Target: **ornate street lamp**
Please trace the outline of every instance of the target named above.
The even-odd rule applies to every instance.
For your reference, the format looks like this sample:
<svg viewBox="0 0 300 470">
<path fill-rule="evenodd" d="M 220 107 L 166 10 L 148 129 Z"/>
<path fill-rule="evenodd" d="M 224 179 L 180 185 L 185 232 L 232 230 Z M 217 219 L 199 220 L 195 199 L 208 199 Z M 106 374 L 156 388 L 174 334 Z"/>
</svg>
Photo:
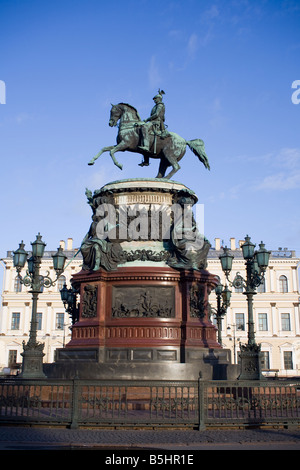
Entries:
<svg viewBox="0 0 300 470">
<path fill-rule="evenodd" d="M 232 268 L 232 262 L 234 258 L 234 256 L 229 253 L 229 250 L 226 245 L 225 248 L 223 248 L 224 253 L 223 254 L 219 256 L 221 263 L 222 268 L 227 278 Z"/>
<path fill-rule="evenodd" d="M 224 289 L 223 290 L 223 285 L 220 283 L 216 286 L 215 291 L 217 299 L 217 310 L 214 311 L 215 316 L 217 321 L 218 337 L 218 343 L 222 345 L 222 321 L 225 315 L 230 304 L 231 292 L 226 285 Z"/>
<path fill-rule="evenodd" d="M 65 283 L 62 289 L 60 290 L 61 298 L 64 304 L 66 312 L 68 313 L 72 320 L 72 325 L 78 321 L 79 319 L 79 306 L 77 303 L 77 295 L 79 294 L 78 290 L 76 290 L 72 285 L 72 288 L 68 289 Z"/>
<path fill-rule="evenodd" d="M 52 255 L 53 259 L 54 268 L 58 277 L 53 281 L 50 277 L 48 271 L 46 276 L 40 275 L 40 267 L 46 244 L 45 245 L 39 232 L 35 241 L 31 243 L 32 247 L 32 256 L 28 259 L 28 252 L 24 251 L 25 244 L 21 242 L 18 249 L 13 254 L 13 262 L 18 274 L 21 283 L 31 288 L 32 298 L 32 312 L 29 336 L 29 340 L 27 344 L 23 340 L 23 353 L 21 354 L 23 358 L 22 369 L 20 377 L 25 378 L 44 378 L 43 368 L 44 344 L 37 341 L 37 306 L 38 296 L 42 288 L 54 286 L 56 281 L 63 271 L 66 258 L 60 247 L 56 254 Z M 24 277 L 21 276 L 21 271 L 24 267 L 27 261 L 28 268 Z"/>
<path fill-rule="evenodd" d="M 53 261 L 53 265 L 55 270 L 57 274 L 57 279 L 58 279 L 64 270 L 66 258 L 68 257 L 63 253 L 62 247 L 60 246 L 57 251 L 53 256 L 52 254 Z"/>
<path fill-rule="evenodd" d="M 241 372 L 239 379 L 263 379 L 261 371 L 261 345 L 256 343 L 255 338 L 253 311 L 253 297 L 256 293 L 256 288 L 264 282 L 264 275 L 269 262 L 270 252 L 266 250 L 262 241 L 259 246 L 259 250 L 255 252 L 255 246 L 251 241 L 248 235 L 245 238 L 245 242 L 242 246 L 242 250 L 243 256 L 246 262 L 246 281 L 238 272 L 232 282 L 228 279 L 231 269 L 233 256 L 228 251 L 227 247 L 224 248 L 224 253 L 219 257 L 221 262 L 222 268 L 230 285 L 237 288 L 242 288 L 246 289 L 243 293 L 247 296 L 248 314 L 248 342 L 245 346 L 240 344 Z"/>
</svg>

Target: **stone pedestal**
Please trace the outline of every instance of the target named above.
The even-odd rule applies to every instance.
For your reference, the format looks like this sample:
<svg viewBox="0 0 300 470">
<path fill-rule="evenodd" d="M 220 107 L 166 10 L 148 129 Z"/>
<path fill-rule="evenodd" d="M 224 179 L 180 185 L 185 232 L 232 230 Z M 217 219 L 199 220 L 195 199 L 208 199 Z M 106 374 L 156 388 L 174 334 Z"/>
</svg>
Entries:
<svg viewBox="0 0 300 470">
<path fill-rule="evenodd" d="M 240 357 L 241 363 L 241 372 L 238 378 L 240 380 L 266 380 L 262 373 L 262 359 L 263 361 L 261 350 L 261 346 L 258 344 L 247 344 L 245 345 L 241 345 Z"/>
<path fill-rule="evenodd" d="M 83 271 L 74 276 L 73 283 L 80 288 L 81 303 L 79 321 L 72 327 L 72 338 L 65 350 L 76 349 L 79 353 L 81 348 L 96 348 L 98 362 L 132 362 L 136 361 L 159 362 L 169 361 L 174 362 L 189 362 L 199 358 L 198 352 L 199 348 L 221 348 L 216 339 L 216 329 L 209 319 L 208 296 L 216 282 L 215 277 L 203 270 L 199 271 L 176 270 L 168 267 L 120 267 L 117 271 L 109 272 L 102 269 L 88 274 Z"/>
<path fill-rule="evenodd" d="M 229 351 L 222 349 L 216 338 L 217 331 L 210 317 L 209 295 L 218 283 L 218 279 L 206 270 L 206 259 L 210 244 L 199 231 L 192 213 L 192 207 L 197 201 L 196 195 L 182 184 L 162 179 L 135 179 L 110 183 L 93 193 L 87 191 L 88 202 L 93 212 L 91 227 L 82 244 L 83 270 L 72 277 L 72 284 L 80 293 L 80 304 L 79 321 L 72 326 L 72 338 L 65 348 L 57 351 L 56 373 L 68 364 L 82 376 L 91 375 L 104 378 L 123 377 L 156 379 L 163 378 L 173 379 L 198 377 L 200 369 L 208 379 L 215 374 L 220 378 L 227 374 L 227 367 L 230 363 Z M 109 230 L 103 238 L 104 227 Z"/>
<path fill-rule="evenodd" d="M 23 358 L 22 368 L 22 372 L 18 376 L 19 378 L 32 379 L 42 379 L 46 377 L 43 371 L 43 358 L 45 354 L 43 352 L 44 345 L 40 343 L 31 344 L 23 345 L 24 349 L 23 353 L 20 354 Z"/>
</svg>

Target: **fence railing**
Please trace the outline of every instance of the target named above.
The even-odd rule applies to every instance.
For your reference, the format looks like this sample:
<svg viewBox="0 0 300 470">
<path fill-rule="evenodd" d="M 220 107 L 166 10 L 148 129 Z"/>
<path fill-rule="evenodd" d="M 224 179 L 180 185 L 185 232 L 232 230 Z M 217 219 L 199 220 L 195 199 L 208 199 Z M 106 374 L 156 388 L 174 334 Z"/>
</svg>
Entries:
<svg viewBox="0 0 300 470">
<path fill-rule="evenodd" d="M 201 430 L 213 426 L 287 425 L 300 425 L 300 382 L 271 380 L 249 382 L 243 381 L 205 381 L 200 379 L 196 381 L 112 381 L 72 380 L 27 380 L 15 378 L 13 379 L 0 379 L 0 423 L 41 424 L 63 425 L 75 428 L 80 426 L 109 427 L 135 426 L 146 427 L 190 427 Z"/>
</svg>

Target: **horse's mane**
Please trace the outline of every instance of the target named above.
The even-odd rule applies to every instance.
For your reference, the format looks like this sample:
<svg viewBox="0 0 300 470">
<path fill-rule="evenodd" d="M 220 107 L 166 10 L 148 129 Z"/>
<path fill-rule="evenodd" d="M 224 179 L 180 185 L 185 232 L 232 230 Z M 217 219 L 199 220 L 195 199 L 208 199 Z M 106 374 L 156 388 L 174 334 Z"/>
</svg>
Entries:
<svg viewBox="0 0 300 470">
<path fill-rule="evenodd" d="M 141 120 L 141 119 L 138 112 L 135 107 L 134 107 L 131 105 L 127 103 L 120 103 L 117 105 L 121 105 L 126 106 L 133 110 L 136 114 L 137 119 L 140 120 Z"/>
</svg>

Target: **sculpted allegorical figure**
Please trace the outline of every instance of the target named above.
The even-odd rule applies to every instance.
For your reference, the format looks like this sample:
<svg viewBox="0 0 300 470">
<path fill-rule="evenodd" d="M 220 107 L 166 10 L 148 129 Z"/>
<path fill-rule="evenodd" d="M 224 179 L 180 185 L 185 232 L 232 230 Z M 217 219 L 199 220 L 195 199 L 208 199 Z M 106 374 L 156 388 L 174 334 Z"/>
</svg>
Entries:
<svg viewBox="0 0 300 470">
<path fill-rule="evenodd" d="M 189 212 L 189 216 L 186 211 L 184 218 L 180 210 L 177 215 L 175 214 L 173 225 L 171 232 L 171 237 L 173 256 L 168 259 L 167 263 L 168 265 L 176 268 L 193 269 L 206 269 L 207 265 L 207 258 L 208 252 L 211 246 L 207 239 L 199 231 L 192 212 L 192 207 L 193 201 L 188 198 L 184 198 L 183 200 L 178 202 L 185 205 L 185 210 Z"/>
<path fill-rule="evenodd" d="M 97 271 L 102 267 L 108 271 L 115 270 L 122 254 L 122 250 L 120 244 L 111 242 L 109 239 L 99 239 L 97 235 L 97 225 L 99 221 L 97 217 L 93 215 L 93 221 L 88 232 L 84 238 L 81 245 L 81 251 L 83 258 L 83 270 L 92 270 Z"/>
</svg>

